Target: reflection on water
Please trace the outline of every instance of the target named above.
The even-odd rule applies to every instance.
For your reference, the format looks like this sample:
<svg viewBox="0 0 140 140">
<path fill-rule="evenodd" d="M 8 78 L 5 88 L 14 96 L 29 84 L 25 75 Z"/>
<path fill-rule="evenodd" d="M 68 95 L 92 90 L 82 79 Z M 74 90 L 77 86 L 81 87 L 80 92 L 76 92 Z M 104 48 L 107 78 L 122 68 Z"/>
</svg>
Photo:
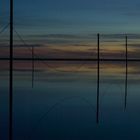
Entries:
<svg viewBox="0 0 140 140">
<path fill-rule="evenodd" d="M 97 77 L 96 62 L 85 63 L 81 68 L 81 64 L 47 63 L 49 65 L 45 65 L 38 62 L 35 63 L 36 67 L 34 81 L 34 88 L 32 88 L 32 78 L 30 63 L 20 63 L 20 67 L 16 61 L 15 63 L 14 80 L 14 140 L 55 140 L 89 140 L 93 139 L 98 140 L 104 140 L 108 139 L 111 140 L 125 140 L 139 139 L 140 122 L 139 120 L 140 116 L 139 87 L 139 63 L 129 62 L 128 75 L 128 80 L 127 107 L 124 111 L 125 99 L 125 63 L 116 62 L 110 63 L 112 62 L 101 63 L 100 78 L 100 88 L 99 125 L 96 121 L 97 103 Z M 0 77 L 0 125 L 0 139 L 7 140 L 8 132 L 8 72 L 5 67 L 1 68 Z M 23 68 L 26 64 L 27 67 Z M 77 71 L 76 69 L 80 67 Z"/>
</svg>

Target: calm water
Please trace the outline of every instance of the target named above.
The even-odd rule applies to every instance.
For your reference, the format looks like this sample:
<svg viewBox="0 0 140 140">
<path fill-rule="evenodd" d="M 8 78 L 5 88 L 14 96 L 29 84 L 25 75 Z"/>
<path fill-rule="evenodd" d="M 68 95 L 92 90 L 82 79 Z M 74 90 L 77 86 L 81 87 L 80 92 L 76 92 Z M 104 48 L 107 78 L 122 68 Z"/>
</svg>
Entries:
<svg viewBox="0 0 140 140">
<path fill-rule="evenodd" d="M 96 122 L 96 95 L 97 97 L 96 88 L 97 84 L 96 83 L 96 64 L 86 64 L 81 70 L 75 71 L 78 66 L 73 68 L 71 72 L 67 69 L 57 67 L 52 69 L 46 66 L 46 68 L 38 67 L 39 63 L 38 62 L 36 69 L 34 83 L 34 88 L 32 88 L 31 78 L 31 71 L 28 69 L 15 69 L 14 74 L 14 122 L 14 140 L 94 140 L 135 140 L 140 138 L 140 90 L 139 86 L 140 82 L 140 75 L 137 73 L 130 72 L 128 76 L 128 87 L 127 106 L 126 110 L 124 109 L 125 93 L 125 63 L 119 64 L 120 67 L 117 68 L 117 72 L 112 70 L 113 66 L 106 69 L 105 65 L 101 66 L 100 89 L 99 123 L 98 125 Z M 0 136 L 0 140 L 7 140 L 8 132 L 8 72 L 3 69 L 0 73 Z M 130 68 L 133 64 L 129 63 Z M 140 65 L 138 63 L 134 65 Z M 86 71 L 85 68 L 89 68 Z"/>
</svg>

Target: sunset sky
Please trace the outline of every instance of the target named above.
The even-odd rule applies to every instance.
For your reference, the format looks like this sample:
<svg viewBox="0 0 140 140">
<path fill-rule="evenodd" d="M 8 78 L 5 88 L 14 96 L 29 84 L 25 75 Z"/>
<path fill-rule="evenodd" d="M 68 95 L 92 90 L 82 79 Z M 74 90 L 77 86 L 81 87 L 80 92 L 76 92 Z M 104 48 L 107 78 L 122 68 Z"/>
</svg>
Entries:
<svg viewBox="0 0 140 140">
<path fill-rule="evenodd" d="M 29 49 L 30 45 L 35 47 L 36 57 L 47 58 L 96 58 L 97 56 L 96 34 L 99 33 L 101 34 L 101 43 L 100 47 L 101 53 L 101 58 L 125 58 L 125 38 L 124 34 L 128 34 L 128 54 L 129 58 L 139 58 L 140 50 L 140 41 L 139 43 L 140 34 L 139 36 L 140 30 L 139 26 L 140 24 L 140 17 L 139 19 L 140 11 L 140 0 L 74 0 L 23 0 L 15 0 L 14 7 L 14 27 L 17 31 L 29 45 L 28 48 L 21 41 L 17 36 L 15 32 L 14 41 L 14 57 L 31 57 L 31 53 Z M 8 24 L 9 9 L 8 0 L 1 0 L 0 9 L 0 22 L 1 30 L 4 25 Z M 7 57 L 8 53 L 8 29 L 1 35 L 0 45 L 1 49 L 0 53 L 0 57 Z"/>
</svg>

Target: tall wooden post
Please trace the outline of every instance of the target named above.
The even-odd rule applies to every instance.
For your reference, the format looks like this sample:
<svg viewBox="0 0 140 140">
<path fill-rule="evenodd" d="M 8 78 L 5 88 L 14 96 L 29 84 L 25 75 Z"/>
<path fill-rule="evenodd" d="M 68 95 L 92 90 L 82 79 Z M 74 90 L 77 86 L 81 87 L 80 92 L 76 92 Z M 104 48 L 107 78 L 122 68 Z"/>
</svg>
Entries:
<svg viewBox="0 0 140 140">
<path fill-rule="evenodd" d="M 32 46 L 32 89 L 34 86 L 34 46 Z"/>
<path fill-rule="evenodd" d="M 97 34 L 97 103 L 96 116 L 96 122 L 98 125 L 99 121 L 99 106 L 100 104 L 99 105 L 100 99 L 100 92 L 99 90 L 100 86 L 99 88 L 100 80 L 100 36 L 101 35 Z"/>
<path fill-rule="evenodd" d="M 125 65 L 126 69 L 125 82 L 125 103 L 124 106 L 126 110 L 127 104 L 127 86 L 128 82 L 127 84 L 128 78 L 128 45 L 127 41 L 128 43 L 128 38 L 126 34 L 125 39 L 125 53 L 126 67 Z"/>
<path fill-rule="evenodd" d="M 10 54 L 9 69 L 9 140 L 13 140 L 13 0 L 10 0 L 10 52 L 9 56 Z"/>
</svg>

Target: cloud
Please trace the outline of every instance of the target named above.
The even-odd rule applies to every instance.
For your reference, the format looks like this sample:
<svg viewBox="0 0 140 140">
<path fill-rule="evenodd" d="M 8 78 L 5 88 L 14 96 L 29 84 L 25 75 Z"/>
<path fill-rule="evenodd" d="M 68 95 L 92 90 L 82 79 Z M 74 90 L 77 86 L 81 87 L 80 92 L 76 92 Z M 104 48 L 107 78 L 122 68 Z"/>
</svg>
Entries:
<svg viewBox="0 0 140 140">
<path fill-rule="evenodd" d="M 128 46 L 131 47 L 133 48 L 131 49 L 140 48 L 140 44 L 135 44 L 129 43 Z"/>
<path fill-rule="evenodd" d="M 85 39 L 83 40 L 88 39 L 93 39 L 98 38 L 96 36 L 98 35 L 94 34 L 66 34 L 60 33 L 62 34 L 58 33 L 60 34 L 45 34 L 33 35 L 30 37 L 40 38 L 55 39 L 70 39 L 68 40 L 72 39 L 71 40 L 73 39 L 78 40 L 83 39 L 81 40 Z"/>
</svg>

